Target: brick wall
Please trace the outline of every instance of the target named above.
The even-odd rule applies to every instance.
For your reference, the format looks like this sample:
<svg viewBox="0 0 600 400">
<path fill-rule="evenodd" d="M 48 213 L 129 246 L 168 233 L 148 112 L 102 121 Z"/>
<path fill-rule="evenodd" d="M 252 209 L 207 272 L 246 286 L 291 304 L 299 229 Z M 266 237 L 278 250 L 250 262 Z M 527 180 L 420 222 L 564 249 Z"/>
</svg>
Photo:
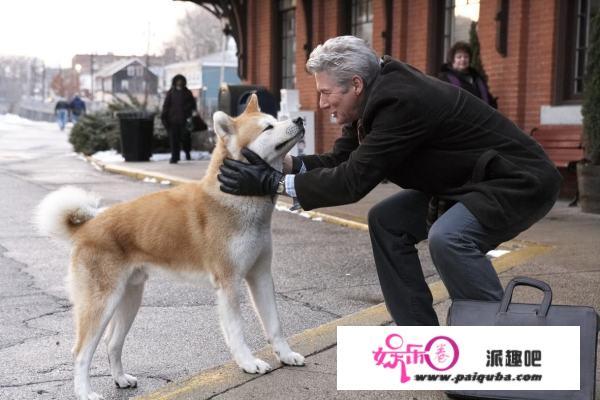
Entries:
<svg viewBox="0 0 600 400">
<path fill-rule="evenodd" d="M 526 72 L 524 111 L 522 126 L 528 131 L 535 126 L 540 126 L 540 105 L 550 105 L 553 101 L 553 92 L 556 70 L 556 48 L 555 41 L 558 15 L 557 17 L 558 7 L 552 2 L 535 2 L 530 2 L 529 19 L 529 39 L 526 52 L 523 56 L 528 60 Z"/>
<path fill-rule="evenodd" d="M 382 32 L 386 31 L 385 10 L 385 0 L 372 0 L 373 16 L 373 25 L 372 46 L 378 55 L 383 55 L 385 50 L 385 41 L 382 36 Z"/>
<path fill-rule="evenodd" d="M 557 15 L 557 0 L 542 1 L 510 0 L 508 36 L 508 53 L 506 57 L 501 56 L 495 49 L 497 0 L 481 0 L 479 31 L 482 58 L 489 80 L 490 89 L 494 95 L 499 97 L 499 109 L 526 131 L 539 124 L 541 105 L 552 104 L 552 96 L 555 77 L 555 31 Z M 427 69 L 428 57 L 430 1 L 393 0 L 392 55 L 413 65 L 423 71 Z M 248 81 L 272 88 L 277 87 L 273 72 L 273 64 L 278 62 L 273 55 L 273 29 L 272 1 L 248 0 L 248 51 Z M 296 58 L 297 88 L 300 92 L 300 101 L 303 109 L 315 110 L 316 140 L 316 151 L 321 152 L 328 151 L 340 133 L 340 127 L 330 121 L 330 116 L 318 109 L 318 98 L 313 77 L 305 71 L 306 54 L 303 47 L 306 42 L 305 16 L 302 1 L 297 1 L 296 16 L 297 27 L 296 38 L 297 43 Z M 340 1 L 313 0 L 313 30 L 312 47 L 340 34 Z M 384 53 L 385 44 L 382 33 L 386 29 L 385 0 L 373 0 L 373 47 L 380 56 Z"/>
<path fill-rule="evenodd" d="M 490 89 L 495 96 L 499 96 L 499 109 L 523 129 L 528 132 L 535 126 L 540 126 L 540 106 L 553 104 L 553 93 L 556 76 L 556 35 L 558 6 L 556 1 L 538 1 L 514 0 L 510 2 L 508 49 L 506 57 L 501 56 L 495 49 L 496 31 L 496 0 L 481 0 L 479 31 L 482 57 L 489 80 Z"/>
<path fill-rule="evenodd" d="M 427 65 L 428 40 L 429 12 L 429 1 L 408 1 L 407 10 L 407 18 L 406 57 L 404 61 L 423 71 L 426 71 Z M 399 3 L 396 0 L 396 5 Z M 395 53 L 393 56 L 397 56 Z"/>
<path fill-rule="evenodd" d="M 247 5 L 248 45 L 247 53 L 248 59 L 248 70 L 247 79 L 245 83 L 261 85 L 271 89 L 275 83 L 272 71 L 275 67 L 273 63 L 278 62 L 274 59 L 273 50 L 273 40 L 274 20 L 272 4 L 268 1 L 256 0 L 249 0 Z"/>
</svg>

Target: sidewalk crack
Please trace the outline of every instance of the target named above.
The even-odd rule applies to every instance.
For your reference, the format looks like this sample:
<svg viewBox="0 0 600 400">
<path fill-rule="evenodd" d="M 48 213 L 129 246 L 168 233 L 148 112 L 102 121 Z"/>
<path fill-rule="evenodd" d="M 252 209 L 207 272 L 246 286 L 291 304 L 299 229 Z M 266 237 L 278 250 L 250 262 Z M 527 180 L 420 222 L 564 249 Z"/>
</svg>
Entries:
<svg viewBox="0 0 600 400">
<path fill-rule="evenodd" d="M 340 318 L 343 316 L 338 314 L 337 314 L 326 309 L 324 307 L 300 300 L 296 299 L 281 292 L 277 292 L 277 295 L 285 300 L 295 302 L 304 306 L 308 308 L 313 311 L 324 313 L 335 318 Z"/>
</svg>

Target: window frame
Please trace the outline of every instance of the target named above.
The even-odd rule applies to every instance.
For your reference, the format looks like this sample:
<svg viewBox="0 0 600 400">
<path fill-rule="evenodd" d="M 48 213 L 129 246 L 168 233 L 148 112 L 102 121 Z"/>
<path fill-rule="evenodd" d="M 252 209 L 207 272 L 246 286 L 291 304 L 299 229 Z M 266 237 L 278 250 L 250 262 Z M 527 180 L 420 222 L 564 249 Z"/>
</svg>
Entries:
<svg viewBox="0 0 600 400">
<path fill-rule="evenodd" d="M 456 6 L 455 0 L 429 0 L 429 33 L 427 63 L 427 73 L 437 75 L 441 66 L 448 61 L 447 56 L 450 49 L 456 40 L 455 36 L 456 30 L 456 20 L 454 13 Z M 479 4 L 481 8 L 481 1 L 479 0 Z"/>
<path fill-rule="evenodd" d="M 373 0 L 352 0 L 350 5 L 350 9 L 347 16 L 348 20 L 348 28 L 351 35 L 358 37 L 366 41 L 369 45 L 373 45 L 373 22 L 374 18 L 373 7 Z M 366 25 L 370 25 L 370 41 L 361 36 L 358 35 L 359 27 L 363 27 Z M 361 15 L 362 11 L 366 11 L 366 21 L 358 21 L 358 16 Z M 367 10 L 362 10 L 364 6 Z"/>
<path fill-rule="evenodd" d="M 297 27 L 296 12 L 297 8 L 297 4 L 296 0 L 278 0 L 274 5 L 278 23 L 278 33 L 275 37 L 278 43 L 278 55 L 281 61 L 278 63 L 277 80 L 278 89 L 295 89 L 297 85 L 296 54 L 297 46 L 297 37 L 296 33 Z M 284 30 L 284 26 L 287 20 L 284 19 L 284 15 L 293 21 L 293 34 L 288 36 Z M 288 40 L 292 48 L 290 61 L 288 60 L 285 53 L 286 49 L 286 40 Z M 286 61 L 291 63 L 292 75 L 287 75 Z M 288 85 L 291 80 L 292 84 Z"/>
<path fill-rule="evenodd" d="M 557 46 L 556 57 L 556 71 L 554 97 L 554 104 L 558 105 L 581 104 L 583 99 L 583 81 L 581 90 L 577 92 L 572 86 L 578 77 L 576 69 L 578 61 L 577 59 L 578 53 L 582 49 L 587 52 L 589 45 L 589 41 L 590 21 L 593 7 L 600 12 L 600 1 L 596 0 L 560 0 L 558 7 L 558 26 L 556 30 L 556 41 Z M 579 47 L 579 34 L 581 31 L 579 28 L 580 18 L 578 17 L 580 6 L 582 2 L 587 2 L 585 34 L 585 47 Z M 587 58 L 587 53 L 584 57 L 584 64 L 582 68 L 584 69 Z M 583 80 L 583 74 L 579 79 Z"/>
</svg>

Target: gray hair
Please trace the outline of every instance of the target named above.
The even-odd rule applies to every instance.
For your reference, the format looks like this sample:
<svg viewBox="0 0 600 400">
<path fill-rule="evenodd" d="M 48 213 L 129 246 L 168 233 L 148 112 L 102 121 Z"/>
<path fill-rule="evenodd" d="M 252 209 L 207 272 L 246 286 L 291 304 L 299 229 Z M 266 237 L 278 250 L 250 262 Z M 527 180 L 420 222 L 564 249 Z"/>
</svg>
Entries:
<svg viewBox="0 0 600 400">
<path fill-rule="evenodd" d="M 367 86 L 374 80 L 378 73 L 379 69 L 379 60 L 374 50 L 363 40 L 354 36 L 346 35 L 348 36 L 340 36 L 329 39 L 323 44 L 318 45 L 311 53 L 306 65 L 307 71 L 312 74 L 320 72 L 325 72 L 330 73 L 340 86 L 346 88 L 350 87 L 352 76 L 359 75 Z"/>
</svg>

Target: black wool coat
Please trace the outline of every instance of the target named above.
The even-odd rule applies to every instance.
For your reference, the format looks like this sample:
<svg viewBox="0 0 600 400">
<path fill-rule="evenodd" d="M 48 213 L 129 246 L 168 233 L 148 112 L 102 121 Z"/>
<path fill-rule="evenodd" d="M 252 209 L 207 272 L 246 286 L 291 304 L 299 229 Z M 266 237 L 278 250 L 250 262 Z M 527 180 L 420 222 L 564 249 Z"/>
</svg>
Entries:
<svg viewBox="0 0 600 400">
<path fill-rule="evenodd" d="M 161 114 L 161 120 L 166 128 L 172 125 L 181 125 L 185 124 L 187 117 L 188 119 L 196 108 L 196 103 L 192 92 L 187 87 L 183 87 L 181 90 L 177 90 L 174 86 L 167 92 Z"/>
<path fill-rule="evenodd" d="M 295 177 L 295 188 L 299 202 L 305 210 L 352 203 L 361 199 L 385 178 L 403 188 L 413 189 L 444 199 L 459 201 L 473 213 L 481 224 L 490 229 L 525 229 L 545 214 L 557 198 L 561 179 L 560 175 L 539 144 L 503 115 L 466 91 L 433 77 L 427 76 L 409 65 L 385 56 L 382 62 L 380 73 L 369 89 L 361 119 L 344 128 L 331 153 L 301 157 L 308 171 Z M 358 130 L 362 139 L 358 141 Z"/>
</svg>

